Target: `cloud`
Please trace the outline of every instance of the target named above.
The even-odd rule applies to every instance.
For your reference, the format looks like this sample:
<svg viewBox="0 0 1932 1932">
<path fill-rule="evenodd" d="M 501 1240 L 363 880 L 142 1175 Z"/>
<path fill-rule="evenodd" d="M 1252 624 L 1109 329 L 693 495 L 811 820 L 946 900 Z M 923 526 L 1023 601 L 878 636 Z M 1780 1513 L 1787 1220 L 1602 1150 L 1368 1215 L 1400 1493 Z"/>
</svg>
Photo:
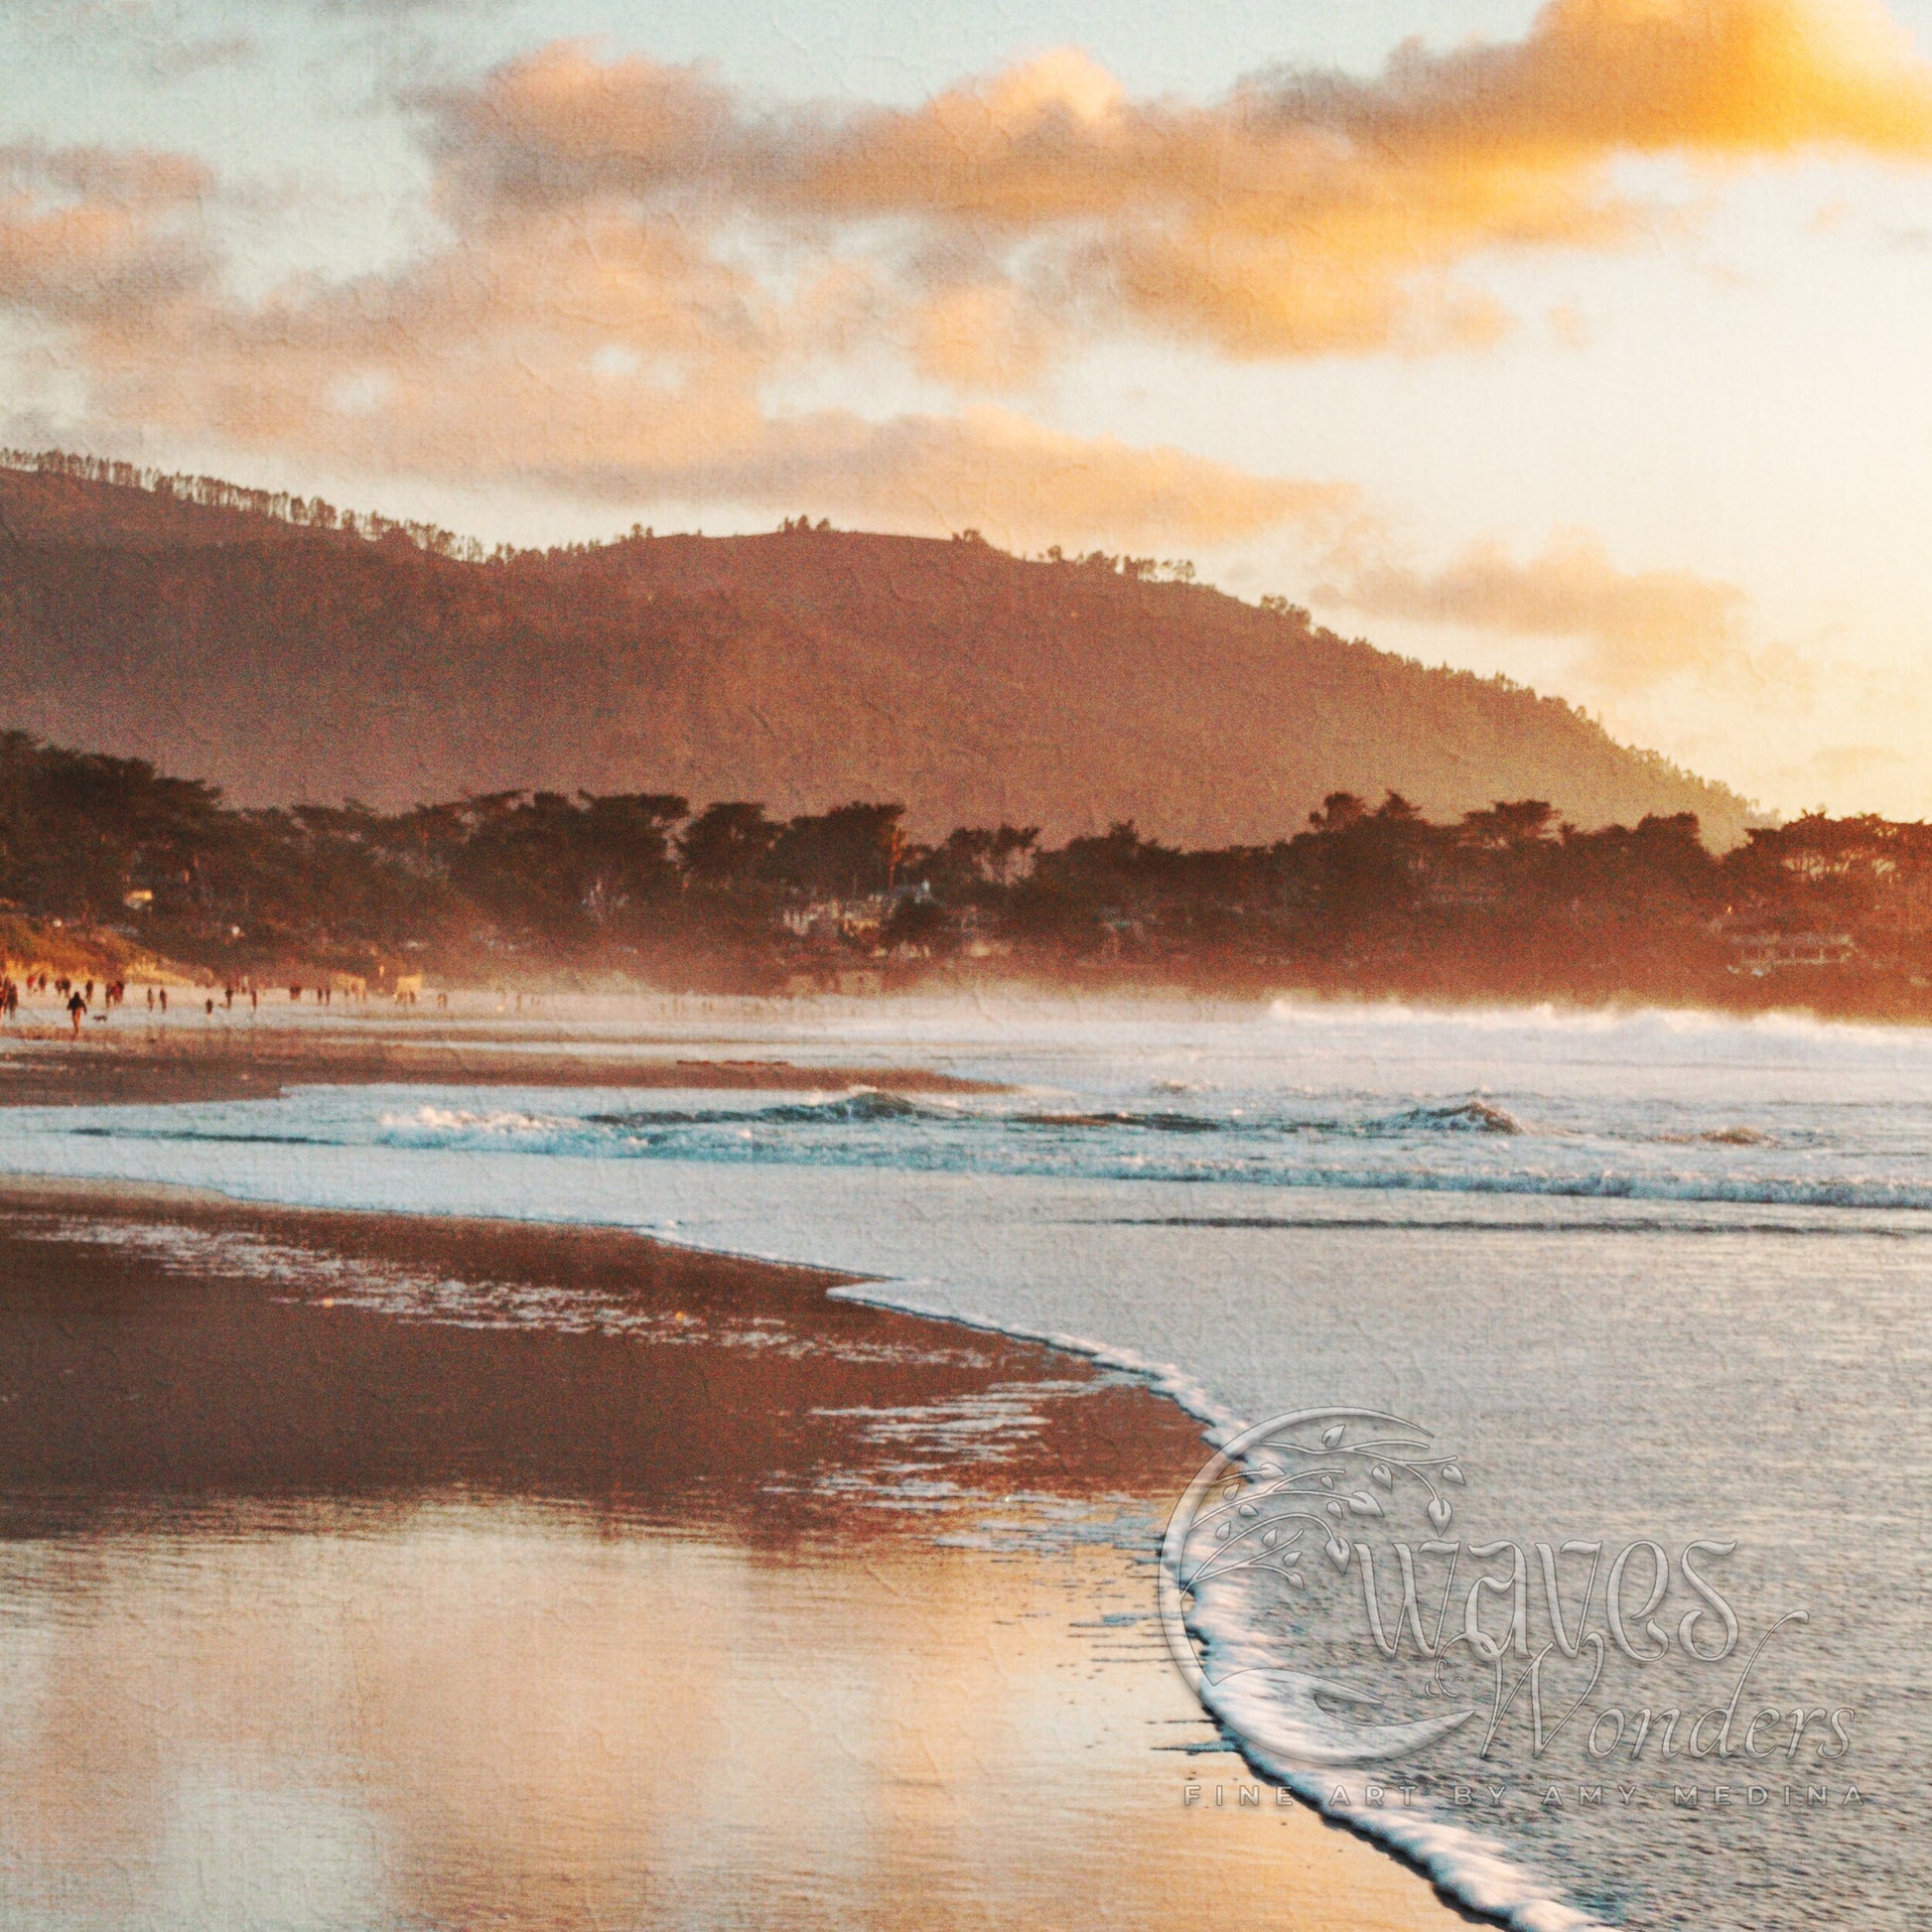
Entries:
<svg viewBox="0 0 1932 1932">
<path fill-rule="evenodd" d="M 1505 326 L 1497 304 L 1451 279 L 1457 267 L 1493 250 L 1619 244 L 1644 217 L 1611 181 L 1618 158 L 1670 155 L 1707 165 L 1772 160 L 1815 148 L 1922 161 L 1932 154 L 1932 69 L 1875 0 L 1551 0 L 1522 40 L 1433 53 L 1409 43 L 1371 80 L 1290 70 L 1254 76 L 1214 103 L 1135 99 L 1083 54 L 1063 50 L 941 92 L 912 109 L 766 106 L 742 100 L 704 72 L 634 58 L 603 63 L 583 44 L 554 45 L 430 103 L 450 184 L 471 205 L 564 206 L 615 197 L 698 218 L 748 215 L 825 248 L 856 237 L 896 280 L 908 315 L 963 283 L 999 332 L 1006 319 L 983 291 L 1004 286 L 1035 314 L 1072 328 L 1135 326 L 1201 342 L 1235 357 L 1483 345 Z"/>
<path fill-rule="evenodd" d="M 779 410 L 767 398 L 774 377 L 811 371 L 873 336 L 878 285 L 863 263 L 816 259 L 787 279 L 723 246 L 706 223 L 606 196 L 557 196 L 544 178 L 479 189 L 459 167 L 441 177 L 437 196 L 451 238 L 395 271 L 335 283 L 301 279 L 252 304 L 200 285 L 142 317 L 74 317 L 96 407 L 107 420 L 166 435 L 296 453 L 359 471 L 524 483 L 627 505 L 720 503 L 859 516 L 895 527 L 940 531 L 972 525 L 1006 543 L 1215 544 L 1275 527 L 1329 529 L 1347 514 L 1353 496 L 1332 486 L 1251 475 L 1183 453 L 1054 432 L 1003 408 L 871 419 L 849 409 Z M 995 287 L 996 329 L 967 290 L 931 299 L 920 359 L 988 354 L 987 338 L 1003 334 L 1022 355 L 1031 322 Z M 594 122 L 582 131 L 593 158 L 599 143 Z M 689 101 L 671 114 L 690 133 Z"/>
<path fill-rule="evenodd" d="M 156 309 L 208 282 L 214 266 L 199 217 L 212 179 L 202 163 L 174 154 L 81 147 L 58 148 L 27 142 L 0 147 L 0 306 L 58 322 L 83 323 L 99 330 L 144 328 Z"/>
<path fill-rule="evenodd" d="M 1891 745 L 1860 744 L 1828 746 L 1814 753 L 1806 762 L 1805 772 L 1841 793 L 1876 782 L 1886 782 L 1917 775 L 1921 760 L 1915 754 Z"/>
<path fill-rule="evenodd" d="M 430 278 L 374 282 L 320 305 L 297 302 L 202 332 L 196 355 L 156 364 L 144 355 L 97 353 L 103 391 L 121 417 L 240 444 L 303 451 L 354 468 L 467 481 L 497 479 L 629 505 L 711 502 L 856 516 L 887 527 L 936 532 L 973 526 L 1007 545 L 1222 543 L 1282 525 L 1326 535 L 1353 512 L 1350 489 L 1251 475 L 1183 452 L 1056 433 L 1004 408 L 869 420 L 847 409 L 776 414 L 759 397 L 773 327 L 757 291 L 668 241 L 627 230 L 611 237 L 591 231 L 538 274 L 527 247 L 466 252 Z M 561 302 L 577 326 L 555 328 L 551 303 Z"/>
<path fill-rule="evenodd" d="M 1471 266 L 1505 249 L 1616 245 L 1640 217 L 1614 179 L 1620 156 L 1669 154 L 1726 167 L 1823 147 L 1918 161 L 1932 154 L 1932 71 L 1872 0 L 1552 0 L 1521 39 L 1437 53 L 1407 46 L 1374 77 L 1271 71 L 1206 104 L 1134 97 L 1083 54 L 1052 53 L 898 108 L 758 101 L 698 69 L 557 44 L 410 101 L 431 167 L 423 245 L 400 268 L 348 278 L 304 277 L 246 297 L 225 277 L 201 218 L 208 173 L 187 157 L 23 145 L 0 151 L 0 304 L 36 317 L 106 426 L 466 482 L 542 478 L 581 493 L 837 509 L 947 528 L 969 521 L 1018 541 L 1216 542 L 1282 525 L 1312 533 L 1343 514 L 1335 491 L 1108 441 L 1069 438 L 974 399 L 1025 392 L 1072 348 L 1120 332 L 1164 334 L 1236 357 L 1481 345 L 1510 324 Z M 1623 578 L 1585 543 L 1518 565 L 1483 551 L 1434 575 L 1387 563 L 1346 587 L 1366 607 L 1580 638 L 1606 683 L 1733 648 L 1739 608 L 1729 588 L 1667 572 Z M 895 383 L 911 401 L 901 416 L 784 405 L 785 395 L 878 395 Z"/>
<path fill-rule="evenodd" d="M 1586 647 L 1578 670 L 1601 692 L 1625 695 L 1691 672 L 1707 678 L 1744 674 L 1751 664 L 1744 634 L 1749 600 L 1738 586 L 1676 569 L 1627 572 L 1615 567 L 1598 541 L 1584 533 L 1568 533 L 1524 563 L 1494 545 L 1477 545 L 1441 570 L 1422 570 L 1401 562 L 1379 561 L 1362 565 L 1345 581 L 1316 593 L 1319 601 L 1335 601 L 1369 615 L 1469 627 L 1508 635 L 1571 640 Z"/>
<path fill-rule="evenodd" d="M 948 529 L 977 527 L 1001 542 L 1024 543 L 1050 533 L 1074 542 L 1157 543 L 1179 536 L 1205 545 L 1233 541 L 1286 523 L 1311 532 L 1334 527 L 1352 512 L 1355 492 L 1343 487 L 1257 477 L 1169 448 L 1139 449 L 1110 438 L 1084 439 L 1053 432 L 1004 410 L 980 408 L 956 418 L 908 416 L 878 425 L 835 412 L 768 428 L 746 448 L 650 473 L 652 486 L 674 493 L 779 504 L 805 502 L 871 518 Z M 610 481 L 615 493 L 633 492 L 640 478 L 621 470 Z"/>
</svg>

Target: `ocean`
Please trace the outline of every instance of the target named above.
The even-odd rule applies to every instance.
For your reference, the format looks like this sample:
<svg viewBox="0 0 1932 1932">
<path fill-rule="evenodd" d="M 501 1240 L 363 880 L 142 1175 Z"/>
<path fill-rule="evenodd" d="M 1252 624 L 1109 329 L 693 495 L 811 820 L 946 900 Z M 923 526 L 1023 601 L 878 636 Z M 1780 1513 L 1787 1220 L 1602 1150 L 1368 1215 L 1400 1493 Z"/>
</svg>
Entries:
<svg viewBox="0 0 1932 1932">
<path fill-rule="evenodd" d="M 1919 1926 L 1932 1896 L 1928 1573 L 1927 1291 L 1932 1289 L 1932 1035 L 1786 1019 L 1041 1001 L 580 1005 L 526 1023 L 533 1045 L 939 1068 L 1004 1090 L 914 1097 L 832 1084 L 822 1093 L 425 1086 L 301 1088 L 276 1101 L 0 1113 L 0 1171 L 186 1183 L 256 1201 L 622 1225 L 704 1248 L 821 1265 L 869 1278 L 850 1296 L 1059 1343 L 1149 1379 L 1222 1443 L 1274 1417 L 1304 1417 L 1219 1473 L 1196 1553 L 1179 1550 L 1180 1639 L 1251 1765 L 1423 1865 L 1452 1897 L 1534 1932 L 1593 1924 L 1729 1929 Z M 376 1278 L 342 1290 L 409 1315 L 489 1324 L 596 1322 L 600 1311 Z M 1214 1566 L 1214 1508 L 1253 1561 Z M 1434 1715 L 1458 1721 L 1425 1745 L 1412 1728 Z"/>
</svg>

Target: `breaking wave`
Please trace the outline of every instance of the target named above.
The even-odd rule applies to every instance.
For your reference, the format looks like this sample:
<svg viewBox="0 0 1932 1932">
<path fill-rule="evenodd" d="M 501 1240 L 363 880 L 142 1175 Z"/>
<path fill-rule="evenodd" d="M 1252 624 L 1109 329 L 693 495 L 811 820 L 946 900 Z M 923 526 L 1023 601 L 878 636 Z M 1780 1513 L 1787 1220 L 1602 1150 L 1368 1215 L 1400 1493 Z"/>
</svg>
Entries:
<svg viewBox="0 0 1932 1932">
<path fill-rule="evenodd" d="M 636 1130 L 723 1125 L 815 1125 L 868 1124 L 948 1118 L 948 1110 L 922 1104 L 884 1089 L 860 1088 L 830 1099 L 768 1105 L 750 1109 L 647 1109 L 593 1113 L 586 1118 L 599 1125 Z"/>
<path fill-rule="evenodd" d="M 1365 1124 L 1361 1131 L 1370 1134 L 1404 1134 L 1420 1132 L 1443 1132 L 1522 1136 L 1529 1131 L 1522 1122 L 1502 1108 L 1474 1096 L 1451 1104 L 1419 1105 Z"/>
</svg>

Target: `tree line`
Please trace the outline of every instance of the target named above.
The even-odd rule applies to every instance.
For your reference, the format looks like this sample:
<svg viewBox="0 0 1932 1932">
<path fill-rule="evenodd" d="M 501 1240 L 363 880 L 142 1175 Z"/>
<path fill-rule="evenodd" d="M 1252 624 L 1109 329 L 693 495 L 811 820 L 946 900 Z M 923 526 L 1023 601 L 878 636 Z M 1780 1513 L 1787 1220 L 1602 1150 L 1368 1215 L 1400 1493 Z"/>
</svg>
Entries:
<svg viewBox="0 0 1932 1932">
<path fill-rule="evenodd" d="M 1810 814 L 1714 855 L 1690 813 L 1582 830 L 1537 799 L 1503 801 L 1439 822 L 1392 792 L 1376 803 L 1333 792 L 1298 831 L 1271 844 L 1188 850 L 1143 836 L 1131 822 L 1047 848 L 1035 826 L 961 827 L 933 843 L 911 837 L 900 804 L 863 801 L 784 818 L 750 800 L 693 805 L 675 794 L 502 791 L 384 813 L 359 805 L 235 808 L 210 784 L 158 772 L 147 762 L 49 747 L 18 731 L 0 735 L 0 914 L 111 933 L 220 978 L 340 973 L 373 981 L 426 968 L 458 984 L 541 975 L 628 975 L 660 984 L 758 991 L 833 983 L 855 966 L 899 982 L 973 974 L 1455 997 L 1678 998 L 1743 1006 L 1796 999 L 1835 1010 L 1917 1014 L 1932 1005 L 1932 826 Z"/>
</svg>

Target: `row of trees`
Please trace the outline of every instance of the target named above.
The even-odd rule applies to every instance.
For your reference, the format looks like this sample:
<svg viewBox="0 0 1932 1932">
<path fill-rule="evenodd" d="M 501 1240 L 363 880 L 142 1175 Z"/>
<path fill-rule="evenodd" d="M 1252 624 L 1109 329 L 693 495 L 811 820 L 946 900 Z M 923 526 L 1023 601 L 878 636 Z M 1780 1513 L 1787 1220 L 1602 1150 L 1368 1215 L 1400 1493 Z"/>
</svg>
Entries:
<svg viewBox="0 0 1932 1932">
<path fill-rule="evenodd" d="M 206 475 L 164 472 L 155 467 L 54 449 L 32 451 L 0 447 L 0 467 L 84 483 L 138 490 L 200 507 L 225 511 L 300 528 L 341 532 L 377 541 L 400 538 L 431 554 L 472 562 L 504 562 L 533 554 L 503 544 L 489 551 L 480 541 L 429 523 L 340 508 L 323 498 L 243 486 Z M 1040 561 L 1126 576 L 1141 581 L 1194 582 L 1196 572 L 1191 560 L 1114 555 L 1097 550 L 1071 557 L 1054 545 L 1040 553 Z M 830 534 L 830 519 L 803 514 L 781 519 L 780 534 Z M 977 528 L 954 532 L 953 541 L 986 546 L 986 540 Z M 546 554 L 580 554 L 592 546 L 573 543 Z M 634 540 L 654 533 L 635 523 L 628 533 Z M 1263 599 L 1264 606 L 1289 611 L 1285 599 Z"/>
<path fill-rule="evenodd" d="M 487 553 L 480 542 L 430 523 L 339 508 L 322 498 L 242 486 L 208 476 L 162 472 L 156 468 L 58 450 L 30 451 L 0 448 L 0 467 L 151 493 L 174 501 L 304 528 L 337 531 L 377 541 L 399 538 L 433 554 L 474 562 L 484 560 Z"/>
<path fill-rule="evenodd" d="M 914 974 L 960 959 L 1007 962 L 991 969 L 1475 995 L 1561 994 L 1740 999 L 1788 994 L 1794 974 L 1823 1002 L 1915 1010 L 1932 975 L 1932 826 L 1811 815 L 1714 856 L 1689 814 L 1588 831 L 1562 822 L 1546 801 L 1509 800 L 1439 823 L 1394 793 L 1377 803 L 1332 793 L 1300 833 L 1269 845 L 1181 851 L 1123 825 L 1046 850 L 1034 827 L 961 828 L 931 845 L 911 839 L 898 804 L 862 802 L 779 820 L 754 801 L 692 806 L 674 795 L 496 792 L 386 815 L 360 806 L 231 809 L 213 787 L 128 760 L 50 748 L 16 732 L 0 736 L 0 912 L 128 931 L 157 950 L 220 973 L 340 970 L 369 977 L 426 964 L 451 977 L 500 978 L 506 971 L 623 970 L 689 984 L 766 986 L 863 958 Z"/>
</svg>

